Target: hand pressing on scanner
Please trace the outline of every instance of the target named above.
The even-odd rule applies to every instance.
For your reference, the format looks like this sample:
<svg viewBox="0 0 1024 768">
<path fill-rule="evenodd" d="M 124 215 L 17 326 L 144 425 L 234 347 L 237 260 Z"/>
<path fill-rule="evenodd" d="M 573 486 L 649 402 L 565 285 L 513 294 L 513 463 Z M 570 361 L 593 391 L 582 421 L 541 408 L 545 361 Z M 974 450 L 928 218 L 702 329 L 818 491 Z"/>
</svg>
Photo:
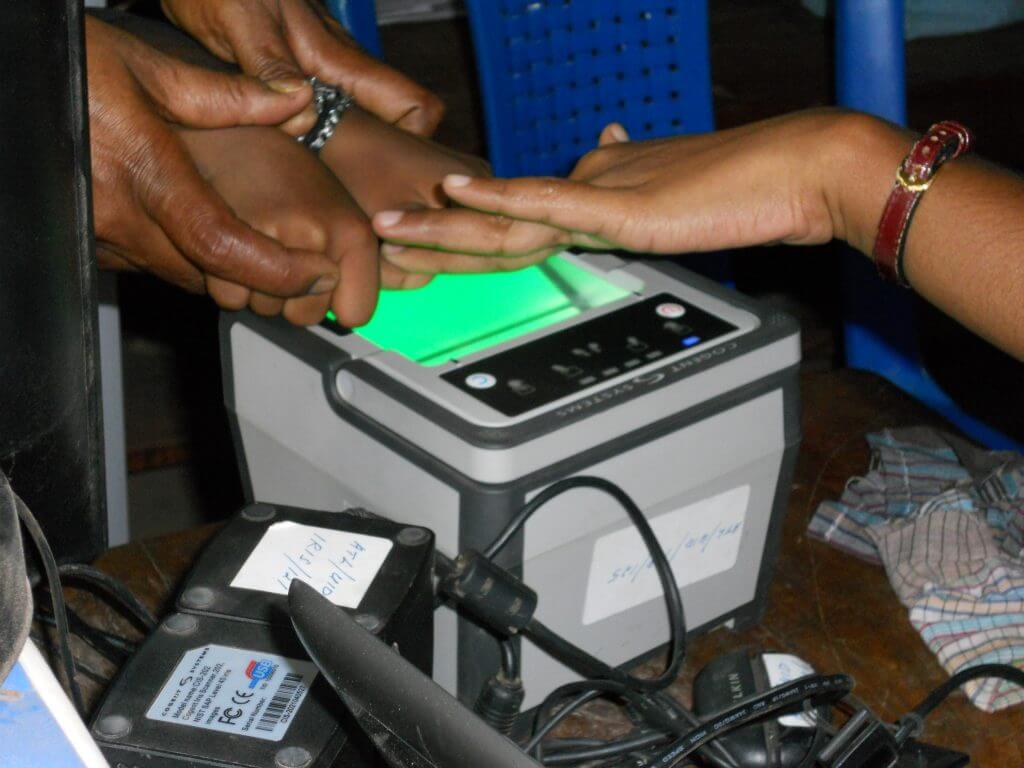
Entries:
<svg viewBox="0 0 1024 768">
<path fill-rule="evenodd" d="M 334 135 L 321 150 L 320 159 L 337 177 L 368 216 L 387 209 L 418 210 L 443 208 L 450 203 L 440 184 L 445 176 L 454 173 L 489 177 L 490 169 L 485 161 L 450 149 L 430 140 L 407 132 L 386 123 L 357 106 L 346 112 Z M 413 288 L 422 286 L 431 279 L 432 274 L 406 271 L 386 260 L 389 247 L 385 245 L 381 252 L 381 276 L 383 286 L 389 288 Z"/>
<path fill-rule="evenodd" d="M 826 157 L 828 131 L 843 128 L 835 113 L 823 112 L 783 118 L 756 126 L 700 135 L 630 143 L 624 127 L 613 123 L 602 132 L 598 148 L 582 157 L 568 178 L 479 179 L 463 175 L 446 178 L 444 192 L 462 207 L 443 212 L 406 214 L 396 220 L 386 213 L 375 218 L 376 232 L 386 240 L 412 247 L 388 257 L 409 269 L 457 269 L 473 262 L 500 269 L 502 260 L 534 261 L 569 246 L 668 254 L 721 249 L 767 242 L 822 243 L 833 237 L 832 221 L 816 163 L 794 161 L 798 157 Z"/>
<path fill-rule="evenodd" d="M 881 216 L 894 185 L 896 170 L 915 142 L 915 135 L 871 116 L 835 110 L 816 110 L 791 114 L 721 132 L 630 143 L 621 125 L 606 127 L 599 148 L 583 157 L 569 178 L 483 179 L 462 175 L 446 177 L 443 190 L 462 209 L 378 214 L 373 221 L 378 235 L 405 248 L 387 258 L 407 270 L 431 271 L 498 268 L 509 260 L 537 260 L 565 246 L 670 254 L 779 243 L 817 244 L 838 238 L 869 256 L 872 252 Z M 1014 174 L 969 156 L 948 163 L 934 178 L 916 208 L 904 241 L 903 269 L 910 286 L 925 299 L 1010 354 L 1024 361 L 1024 183 Z"/>
</svg>

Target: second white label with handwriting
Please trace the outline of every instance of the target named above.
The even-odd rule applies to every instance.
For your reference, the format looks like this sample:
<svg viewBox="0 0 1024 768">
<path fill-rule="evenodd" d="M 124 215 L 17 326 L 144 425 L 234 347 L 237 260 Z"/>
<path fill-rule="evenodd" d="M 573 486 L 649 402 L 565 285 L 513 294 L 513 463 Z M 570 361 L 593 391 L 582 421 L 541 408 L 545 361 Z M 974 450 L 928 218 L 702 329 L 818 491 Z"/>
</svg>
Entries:
<svg viewBox="0 0 1024 768">
<path fill-rule="evenodd" d="M 649 521 L 670 562 L 678 585 L 682 587 L 733 568 L 737 559 L 749 500 L 750 486 L 745 485 L 658 516 Z M 652 561 L 638 532 L 631 526 L 601 537 L 595 542 L 583 614 L 583 624 L 589 625 L 660 596 L 662 589 Z"/>
</svg>

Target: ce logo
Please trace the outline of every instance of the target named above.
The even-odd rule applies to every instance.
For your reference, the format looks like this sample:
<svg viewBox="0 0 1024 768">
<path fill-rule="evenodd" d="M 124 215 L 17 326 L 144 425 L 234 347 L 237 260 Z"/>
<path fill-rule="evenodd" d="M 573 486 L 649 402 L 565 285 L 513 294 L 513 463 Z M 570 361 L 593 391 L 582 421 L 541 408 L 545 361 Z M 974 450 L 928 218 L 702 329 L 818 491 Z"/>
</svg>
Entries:
<svg viewBox="0 0 1024 768">
<path fill-rule="evenodd" d="M 652 372 L 634 378 L 632 383 L 652 385 L 659 383 L 665 378 L 665 374 L 662 372 Z"/>
</svg>

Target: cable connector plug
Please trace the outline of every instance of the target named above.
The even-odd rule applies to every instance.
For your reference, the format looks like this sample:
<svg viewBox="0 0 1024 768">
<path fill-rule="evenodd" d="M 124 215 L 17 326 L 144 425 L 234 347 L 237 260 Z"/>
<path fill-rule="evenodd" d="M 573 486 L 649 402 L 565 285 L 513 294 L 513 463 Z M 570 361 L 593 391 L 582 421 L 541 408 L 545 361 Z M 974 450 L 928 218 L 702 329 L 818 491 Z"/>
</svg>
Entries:
<svg viewBox="0 0 1024 768">
<path fill-rule="evenodd" d="M 520 679 L 510 680 L 500 671 L 485 683 L 474 706 L 474 711 L 493 728 L 506 736 L 510 736 L 525 696 L 525 692 Z"/>
<path fill-rule="evenodd" d="M 437 589 L 488 628 L 502 636 L 515 635 L 531 621 L 537 605 L 537 594 L 507 570 L 495 564 L 478 551 L 468 549 L 457 557 L 450 571 L 443 575 Z"/>
<path fill-rule="evenodd" d="M 822 768 L 892 768 L 899 763 L 900 748 L 891 730 L 868 710 L 862 709 L 850 718 L 817 757 L 816 765 Z"/>
</svg>

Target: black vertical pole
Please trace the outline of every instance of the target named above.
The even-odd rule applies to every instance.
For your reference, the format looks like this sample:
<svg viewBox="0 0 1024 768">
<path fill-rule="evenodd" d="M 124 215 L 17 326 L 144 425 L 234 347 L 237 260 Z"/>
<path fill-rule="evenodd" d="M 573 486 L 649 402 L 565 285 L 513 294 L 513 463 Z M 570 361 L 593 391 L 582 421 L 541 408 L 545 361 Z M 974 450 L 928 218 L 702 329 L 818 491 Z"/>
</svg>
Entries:
<svg viewBox="0 0 1024 768">
<path fill-rule="evenodd" d="M 14 488 L 40 520 L 60 560 L 87 559 L 107 545 L 98 359 L 96 273 L 91 227 L 90 182 L 84 68 L 84 32 L 81 0 L 3 0 L 0 12 L 0 280 L 0 465 Z"/>
</svg>

